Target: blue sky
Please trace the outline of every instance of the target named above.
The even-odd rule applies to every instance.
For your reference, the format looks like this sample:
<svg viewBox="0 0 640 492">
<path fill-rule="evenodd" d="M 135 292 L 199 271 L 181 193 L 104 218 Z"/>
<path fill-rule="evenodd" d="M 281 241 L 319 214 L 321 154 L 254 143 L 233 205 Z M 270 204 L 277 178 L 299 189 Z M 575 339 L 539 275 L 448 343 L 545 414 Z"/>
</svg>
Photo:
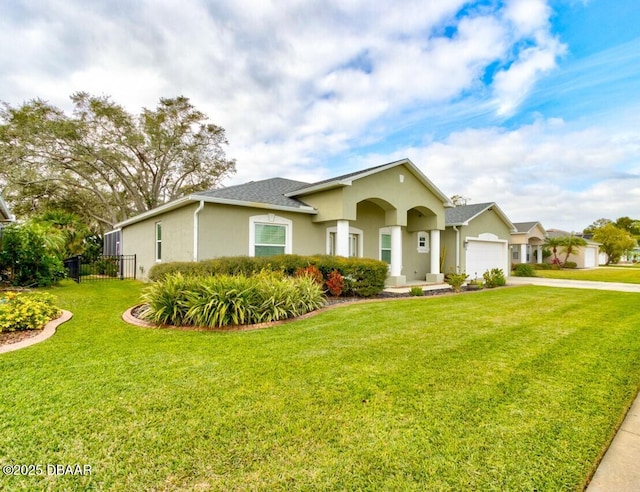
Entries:
<svg viewBox="0 0 640 492">
<path fill-rule="evenodd" d="M 329 0 L 322 2 L 240 0 L 236 2 L 197 0 L 118 0 L 88 3 L 81 0 L 7 0 L 0 7 L 0 99 L 14 106 L 37 96 L 70 110 L 69 95 L 79 90 L 108 95 L 134 112 L 155 105 L 160 97 L 186 96 L 228 132 L 228 155 L 237 159 L 238 172 L 227 185 L 276 176 L 313 181 L 408 157 L 446 194 L 467 196 L 470 203 L 496 201 L 513 222 L 539 220 L 545 227 L 579 231 L 599 218 L 640 217 L 640 5 L 636 0 L 511 0 L 468 2 L 461 0 Z"/>
</svg>

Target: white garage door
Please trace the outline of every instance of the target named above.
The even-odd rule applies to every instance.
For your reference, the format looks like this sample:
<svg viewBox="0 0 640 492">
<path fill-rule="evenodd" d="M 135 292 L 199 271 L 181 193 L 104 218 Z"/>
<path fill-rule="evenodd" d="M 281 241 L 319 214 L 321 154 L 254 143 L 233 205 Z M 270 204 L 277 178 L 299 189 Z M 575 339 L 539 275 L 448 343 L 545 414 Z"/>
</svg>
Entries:
<svg viewBox="0 0 640 492">
<path fill-rule="evenodd" d="M 483 240 L 468 238 L 466 252 L 466 272 L 472 280 L 474 277 L 481 278 L 484 272 L 491 269 L 498 268 L 503 270 L 506 277 L 509 274 L 508 269 L 508 249 L 505 241 Z"/>
<path fill-rule="evenodd" d="M 584 268 L 590 268 L 598 266 L 598 255 L 599 251 L 597 247 L 585 247 L 585 261 Z"/>
</svg>

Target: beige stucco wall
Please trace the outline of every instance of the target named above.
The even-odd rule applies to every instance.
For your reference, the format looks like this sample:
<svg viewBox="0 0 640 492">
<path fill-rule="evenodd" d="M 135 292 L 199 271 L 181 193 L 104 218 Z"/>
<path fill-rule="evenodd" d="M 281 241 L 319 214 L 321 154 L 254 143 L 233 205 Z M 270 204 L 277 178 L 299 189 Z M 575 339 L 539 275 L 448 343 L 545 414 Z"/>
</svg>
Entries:
<svg viewBox="0 0 640 492">
<path fill-rule="evenodd" d="M 430 211 L 428 229 L 444 229 L 444 206 L 441 199 L 425 187 L 423 183 L 417 179 L 410 169 L 403 165 L 399 165 L 390 169 L 355 180 L 351 185 L 306 195 L 300 197 L 303 201 L 317 209 L 319 213 L 313 220 L 317 222 L 336 220 L 357 220 L 358 204 L 365 200 L 377 203 L 385 213 L 385 226 L 396 225 L 407 226 L 408 217 L 407 212 L 413 208 L 420 207 L 426 212 Z"/>
<path fill-rule="evenodd" d="M 234 206 L 208 203 L 199 215 L 200 225 L 199 260 L 227 256 L 250 255 L 249 249 L 250 217 L 272 214 L 292 221 L 292 233 L 293 253 L 303 255 L 309 255 L 326 252 L 325 226 L 312 223 L 310 214 L 281 211 L 273 211 L 257 208 Z"/>
<path fill-rule="evenodd" d="M 122 228 L 121 246 L 123 254 L 137 254 L 136 260 L 139 276 L 144 279 L 152 266 L 156 264 L 155 255 L 155 223 L 162 222 L 162 262 L 179 261 L 191 261 L 193 257 L 193 214 L 197 207 L 196 202 L 172 211 L 167 212 L 140 222 Z"/>
</svg>

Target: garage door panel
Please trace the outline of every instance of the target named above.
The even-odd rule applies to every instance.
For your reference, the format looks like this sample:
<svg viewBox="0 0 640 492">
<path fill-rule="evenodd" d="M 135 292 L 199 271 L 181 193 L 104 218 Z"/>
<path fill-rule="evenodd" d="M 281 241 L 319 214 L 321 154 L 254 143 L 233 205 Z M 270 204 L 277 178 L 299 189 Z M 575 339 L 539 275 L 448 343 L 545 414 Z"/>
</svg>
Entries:
<svg viewBox="0 0 640 492">
<path fill-rule="evenodd" d="M 466 251 L 466 273 L 472 278 L 477 277 L 481 277 L 484 272 L 495 268 L 499 268 L 504 270 L 507 263 L 507 249 L 504 242 L 483 241 L 473 240 L 468 240 Z"/>
</svg>

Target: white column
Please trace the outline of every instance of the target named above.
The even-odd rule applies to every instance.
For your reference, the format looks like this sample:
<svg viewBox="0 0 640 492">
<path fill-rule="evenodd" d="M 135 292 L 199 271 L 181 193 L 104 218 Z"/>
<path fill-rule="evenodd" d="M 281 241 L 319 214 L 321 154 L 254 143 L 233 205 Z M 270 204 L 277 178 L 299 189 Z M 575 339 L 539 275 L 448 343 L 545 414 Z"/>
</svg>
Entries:
<svg viewBox="0 0 640 492">
<path fill-rule="evenodd" d="M 440 270 L 440 230 L 435 229 L 430 231 L 430 273 L 433 275 L 437 275 L 441 273 Z"/>
<path fill-rule="evenodd" d="M 401 226 L 390 226 L 391 238 L 391 253 L 390 276 L 395 277 L 401 275 L 402 267 L 402 235 Z"/>
<path fill-rule="evenodd" d="M 520 247 L 520 262 L 523 263 L 527 263 L 527 244 L 521 244 Z"/>
<path fill-rule="evenodd" d="M 538 245 L 537 248 L 537 263 L 542 263 L 543 261 L 543 250 L 542 246 Z"/>
<path fill-rule="evenodd" d="M 349 220 L 337 220 L 335 252 L 336 256 L 340 256 L 349 257 Z"/>
</svg>

